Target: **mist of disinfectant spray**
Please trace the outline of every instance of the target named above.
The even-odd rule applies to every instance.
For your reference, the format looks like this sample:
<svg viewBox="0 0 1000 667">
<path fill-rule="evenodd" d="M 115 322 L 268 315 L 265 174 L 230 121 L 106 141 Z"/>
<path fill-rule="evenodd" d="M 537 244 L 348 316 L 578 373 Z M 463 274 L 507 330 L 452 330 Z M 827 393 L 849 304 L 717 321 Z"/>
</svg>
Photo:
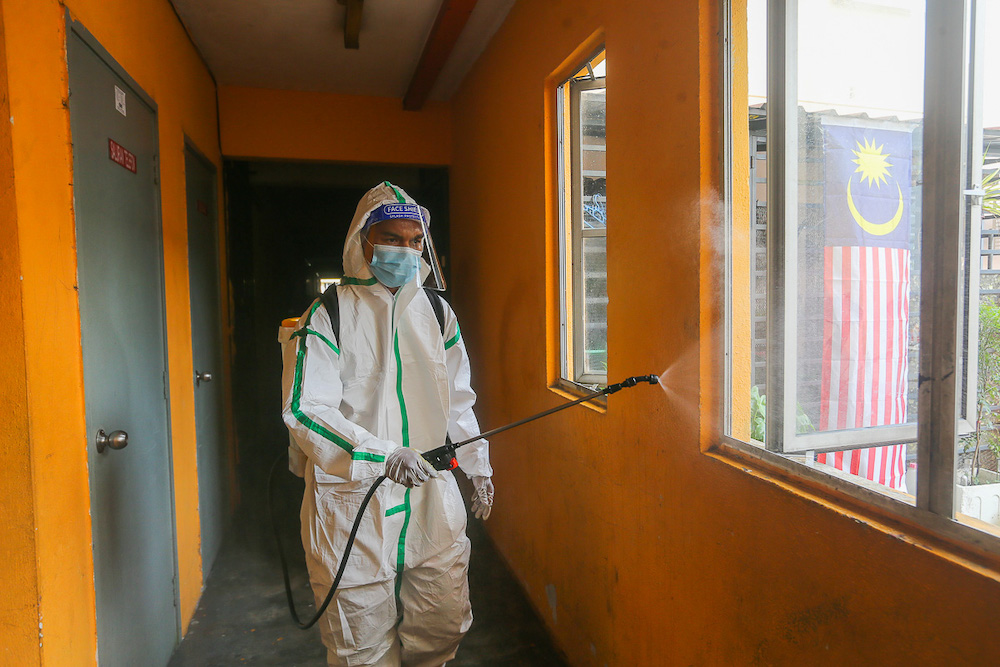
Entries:
<svg viewBox="0 0 1000 667">
<path fill-rule="evenodd" d="M 699 413 L 697 395 L 698 359 L 698 345 L 692 345 L 679 356 L 659 375 L 658 383 L 670 400 L 671 407 L 683 421 L 692 425 L 697 424 Z"/>
</svg>

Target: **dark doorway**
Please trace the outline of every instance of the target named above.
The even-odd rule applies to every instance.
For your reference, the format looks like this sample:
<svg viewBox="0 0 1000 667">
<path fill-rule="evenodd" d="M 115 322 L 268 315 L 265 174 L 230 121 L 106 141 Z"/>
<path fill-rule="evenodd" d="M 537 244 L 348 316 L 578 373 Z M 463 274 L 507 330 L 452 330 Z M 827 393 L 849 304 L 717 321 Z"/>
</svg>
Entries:
<svg viewBox="0 0 1000 667">
<path fill-rule="evenodd" d="M 257 517 L 264 519 L 263 508 L 267 472 L 274 458 L 283 452 L 289 436 L 280 416 L 281 363 L 277 338 L 278 327 L 284 318 L 300 316 L 319 294 L 321 277 L 342 277 L 342 248 L 358 202 L 367 190 L 386 179 L 404 189 L 431 212 L 431 228 L 447 279 L 449 244 L 448 168 L 231 160 L 224 163 L 228 224 L 229 278 L 232 290 L 234 359 L 233 370 L 234 415 L 238 445 L 238 480 L 243 508 L 251 522 Z M 290 504 L 278 514 L 294 519 L 301 496 L 301 487 L 278 494 Z M 283 475 L 282 482 L 294 487 L 296 479 Z"/>
</svg>

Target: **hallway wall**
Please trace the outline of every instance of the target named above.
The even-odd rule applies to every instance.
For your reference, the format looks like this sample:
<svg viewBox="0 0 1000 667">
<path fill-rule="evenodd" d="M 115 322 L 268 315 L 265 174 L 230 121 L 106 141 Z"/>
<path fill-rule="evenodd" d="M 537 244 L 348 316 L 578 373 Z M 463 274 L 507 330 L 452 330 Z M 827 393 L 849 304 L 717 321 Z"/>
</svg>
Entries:
<svg viewBox="0 0 1000 667">
<path fill-rule="evenodd" d="M 451 156 L 451 105 L 444 103 L 428 103 L 421 111 L 404 111 L 399 99 L 334 94 L 330 93 L 221 86 L 219 92 L 222 151 L 228 157 L 420 165 L 440 165 L 449 163 Z"/>
<path fill-rule="evenodd" d="M 0 521 L 0 590 L 0 625 L 5 631 L 0 647 L 0 664 L 36 665 L 39 657 L 37 632 L 38 598 L 35 563 L 36 559 L 32 495 L 24 491 L 32 489 L 29 438 L 27 382 L 24 349 L 24 330 L 16 206 L 14 199 L 13 161 L 10 122 L 0 122 L 0 320 L 3 324 L 4 345 L 0 347 L 0 404 L 3 408 L 3 422 L 0 430 Z M 10 112 L 5 51 L 2 47 L 5 41 L 3 14 L 0 10 L 0 119 L 10 118 Z"/>
<path fill-rule="evenodd" d="M 606 36 L 609 76 L 607 93 L 609 380 L 674 368 L 673 397 L 646 385 L 609 398 L 607 414 L 580 408 L 492 439 L 497 503 L 487 527 L 574 665 L 718 664 L 901 664 L 990 664 L 1000 648 L 993 621 L 1000 610 L 998 572 L 971 564 L 898 526 L 887 526 L 774 477 L 702 453 L 715 442 L 713 427 L 722 390 L 719 345 L 721 260 L 711 243 L 721 234 L 716 200 L 721 174 L 718 7 L 716 0 L 558 0 L 518 3 L 455 97 L 452 175 L 452 238 L 455 305 L 473 361 L 480 420 L 489 428 L 564 402 L 549 387 L 557 375 L 556 219 L 546 181 L 546 79 L 582 58 Z"/>
<path fill-rule="evenodd" d="M 14 198 L 3 197 L 2 235 L 4 242 L 16 239 L 18 254 L 5 254 L 4 270 L 17 273 L 24 311 L 4 331 L 16 340 L 23 322 L 23 382 L 6 387 L 13 398 L 23 389 L 31 403 L 13 400 L 10 437 L 20 441 L 20 454 L 30 456 L 30 478 L 24 460 L 10 467 L 6 426 L 0 450 L 5 465 L 0 495 L 6 511 L 6 483 L 17 483 L 19 495 L 13 506 L 20 514 L 29 500 L 35 548 L 31 572 L 17 589 L 34 600 L 4 615 L 5 637 L 30 633 L 35 654 L 18 657 L 16 664 L 92 664 L 97 651 L 87 454 L 91 441 L 85 423 L 72 190 L 72 151 L 67 99 L 66 43 L 66 9 L 88 29 L 158 105 L 162 220 L 164 237 L 166 312 L 180 599 L 182 625 L 187 625 L 201 592 L 201 572 L 187 257 L 184 136 L 220 167 L 214 83 L 167 0 L 2 0 L 7 86 L 10 106 L 0 138 L 0 160 L 0 191 L 13 178 Z M 19 522 L 0 523 L 0 545 L 25 543 Z M 0 274 L 0 302 L 5 314 L 15 315 L 17 294 Z M 0 362 L 6 380 L 17 376 L 18 360 Z M 25 433 L 18 433 L 18 419 L 27 419 Z M 21 556 L 31 555 L 28 544 Z"/>
</svg>

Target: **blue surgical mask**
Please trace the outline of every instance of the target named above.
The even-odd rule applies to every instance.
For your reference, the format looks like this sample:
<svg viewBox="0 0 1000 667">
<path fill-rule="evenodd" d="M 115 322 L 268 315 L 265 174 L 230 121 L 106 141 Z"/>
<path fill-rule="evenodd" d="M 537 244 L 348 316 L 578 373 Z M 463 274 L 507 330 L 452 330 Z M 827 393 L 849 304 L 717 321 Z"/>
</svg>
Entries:
<svg viewBox="0 0 1000 667">
<path fill-rule="evenodd" d="M 374 245 L 373 257 L 369 265 L 373 274 L 383 285 L 393 288 L 401 287 L 411 281 L 419 273 L 421 253 L 411 248 L 381 245 Z"/>
</svg>

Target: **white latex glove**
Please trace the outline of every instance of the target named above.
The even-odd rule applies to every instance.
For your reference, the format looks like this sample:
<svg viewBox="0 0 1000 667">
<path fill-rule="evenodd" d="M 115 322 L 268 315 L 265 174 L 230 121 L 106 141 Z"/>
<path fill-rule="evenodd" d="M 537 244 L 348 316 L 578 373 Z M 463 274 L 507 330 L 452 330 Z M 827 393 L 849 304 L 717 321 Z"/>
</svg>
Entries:
<svg viewBox="0 0 1000 667">
<path fill-rule="evenodd" d="M 494 500 L 494 486 L 490 477 L 473 475 L 471 478 L 475 491 L 473 495 L 472 504 L 471 508 L 476 517 L 485 521 L 489 518 Z"/>
<path fill-rule="evenodd" d="M 431 477 L 437 477 L 437 471 L 417 452 L 409 448 L 399 447 L 391 452 L 386 459 L 386 476 L 391 480 L 410 488 L 419 486 Z"/>
</svg>

